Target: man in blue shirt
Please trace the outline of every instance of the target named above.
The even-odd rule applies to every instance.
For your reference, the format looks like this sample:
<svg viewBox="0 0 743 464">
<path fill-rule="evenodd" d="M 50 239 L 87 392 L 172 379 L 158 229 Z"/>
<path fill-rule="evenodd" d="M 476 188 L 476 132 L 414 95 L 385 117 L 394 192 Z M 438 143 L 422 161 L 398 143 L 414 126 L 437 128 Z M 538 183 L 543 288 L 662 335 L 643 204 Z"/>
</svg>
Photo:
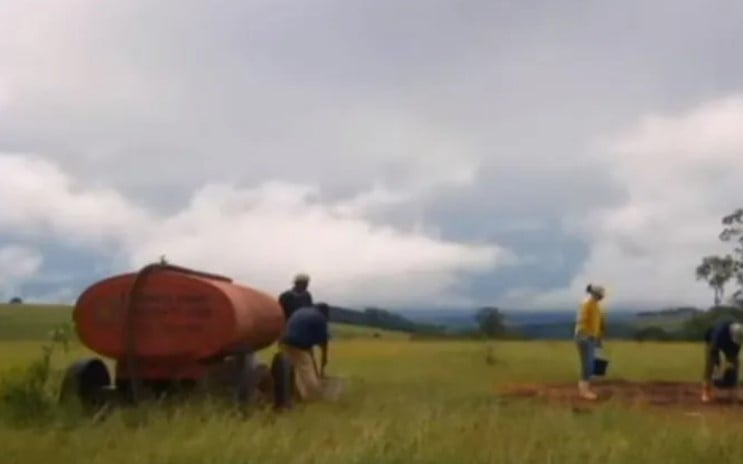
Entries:
<svg viewBox="0 0 743 464">
<path fill-rule="evenodd" d="M 702 402 L 709 402 L 712 398 L 712 378 L 715 370 L 723 370 L 723 379 L 729 383 L 728 387 L 732 387 L 734 396 L 738 398 L 739 353 L 743 339 L 743 324 L 735 322 L 720 322 L 705 333 L 705 361 L 704 380 L 702 398 Z M 724 360 L 720 360 L 720 353 L 724 355 Z"/>
<path fill-rule="evenodd" d="M 287 320 L 283 336 L 280 341 L 280 349 L 291 361 L 294 369 L 296 386 L 300 397 L 304 400 L 315 400 L 321 398 L 323 391 L 323 384 L 322 379 L 327 362 L 329 333 L 328 329 L 329 313 L 329 306 L 323 302 L 315 305 L 302 307 L 294 311 Z M 313 350 L 313 346 L 321 346 L 321 369 L 317 368 Z"/>
</svg>

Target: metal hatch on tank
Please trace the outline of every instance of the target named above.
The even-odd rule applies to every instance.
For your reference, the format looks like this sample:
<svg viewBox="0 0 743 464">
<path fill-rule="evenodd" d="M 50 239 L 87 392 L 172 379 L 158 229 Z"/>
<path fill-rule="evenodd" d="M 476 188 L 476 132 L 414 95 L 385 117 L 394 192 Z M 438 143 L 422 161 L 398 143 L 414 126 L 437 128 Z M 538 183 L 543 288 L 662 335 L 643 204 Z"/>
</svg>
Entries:
<svg viewBox="0 0 743 464">
<path fill-rule="evenodd" d="M 145 266 L 140 271 L 113 276 L 94 283 L 80 294 L 73 311 L 74 325 L 80 340 L 87 348 L 113 361 L 115 373 L 113 385 L 108 385 L 104 374 L 84 375 L 88 366 L 100 372 L 101 359 L 80 360 L 68 369 L 62 396 L 69 397 L 71 392 L 89 391 L 106 389 L 126 399 L 136 401 L 142 394 L 159 393 L 185 386 L 191 389 L 213 384 L 216 378 L 230 385 L 239 399 L 251 398 L 259 384 L 269 390 L 275 387 L 268 367 L 257 362 L 253 354 L 274 344 L 280 336 L 284 325 L 283 312 L 277 300 L 263 291 L 236 283 L 226 277 L 160 262 Z M 94 380 L 101 385 L 76 385 Z"/>
</svg>

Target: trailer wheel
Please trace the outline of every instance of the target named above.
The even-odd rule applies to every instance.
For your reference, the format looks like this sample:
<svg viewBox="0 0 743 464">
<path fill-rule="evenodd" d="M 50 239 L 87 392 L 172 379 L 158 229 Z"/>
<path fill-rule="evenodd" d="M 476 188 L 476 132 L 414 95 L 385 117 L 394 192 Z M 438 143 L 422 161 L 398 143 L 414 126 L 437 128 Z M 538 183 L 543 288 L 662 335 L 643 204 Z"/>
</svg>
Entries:
<svg viewBox="0 0 743 464">
<path fill-rule="evenodd" d="M 77 400 L 83 407 L 95 407 L 103 405 L 106 401 L 108 396 L 107 394 L 111 385 L 111 378 L 108 370 L 105 364 L 99 358 L 91 358 L 76 362 L 67 368 L 61 386 L 59 398 L 60 402 L 67 402 L 73 399 Z"/>
<path fill-rule="evenodd" d="M 277 409 L 290 409 L 293 405 L 294 381 L 294 371 L 293 366 L 290 360 L 284 353 L 278 352 L 273 357 L 271 365 L 271 374 L 273 378 L 274 390 L 274 407 Z"/>
<path fill-rule="evenodd" d="M 263 372 L 260 364 L 252 352 L 238 354 L 236 399 L 239 405 L 252 406 L 256 401 L 256 394 L 262 379 Z"/>
</svg>

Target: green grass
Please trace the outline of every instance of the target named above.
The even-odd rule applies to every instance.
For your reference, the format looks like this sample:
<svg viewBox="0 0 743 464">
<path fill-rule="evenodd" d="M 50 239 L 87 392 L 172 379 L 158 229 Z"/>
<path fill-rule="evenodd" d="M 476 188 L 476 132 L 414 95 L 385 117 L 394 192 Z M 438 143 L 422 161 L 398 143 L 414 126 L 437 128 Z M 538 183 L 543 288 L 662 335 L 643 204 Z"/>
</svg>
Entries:
<svg viewBox="0 0 743 464">
<path fill-rule="evenodd" d="M 58 305 L 10 305 L 0 304 L 0 340 L 9 341 L 40 340 L 47 336 L 50 330 L 63 324 L 71 324 L 71 311 L 69 307 Z"/>
<path fill-rule="evenodd" d="M 73 427 L 54 422 L 30 430 L 0 424 L 3 463 L 85 462 L 90 463 L 393 463 L 623 463 L 668 462 L 678 463 L 717 462 L 738 462 L 743 451 L 743 421 L 713 415 L 689 416 L 680 411 L 656 412 L 609 403 L 591 413 L 577 413 L 568 408 L 542 406 L 533 401 L 505 401 L 493 393 L 496 386 L 514 383 L 575 381 L 577 362 L 574 345 L 564 342 L 500 342 L 410 341 L 404 338 L 340 338 L 331 346 L 329 372 L 348 378 L 349 389 L 339 403 L 308 405 L 280 415 L 262 412 L 250 418 L 236 418 L 216 406 L 193 404 L 172 413 L 150 408 L 145 416 L 121 410 L 104 422 L 78 424 Z M 698 381 L 701 370 L 701 347 L 695 344 L 607 342 L 606 349 L 611 359 L 610 376 L 634 380 L 650 379 Z M 20 366 L 37 356 L 41 339 L 0 342 L 0 366 Z M 79 347 L 55 362 L 60 365 L 85 351 Z M 492 347 L 495 363 L 486 363 L 487 349 Z"/>
<path fill-rule="evenodd" d="M 331 323 L 330 331 L 333 338 L 334 339 L 371 338 L 392 339 L 409 339 L 409 334 L 403 332 L 379 329 L 361 326 L 347 324 Z"/>
</svg>

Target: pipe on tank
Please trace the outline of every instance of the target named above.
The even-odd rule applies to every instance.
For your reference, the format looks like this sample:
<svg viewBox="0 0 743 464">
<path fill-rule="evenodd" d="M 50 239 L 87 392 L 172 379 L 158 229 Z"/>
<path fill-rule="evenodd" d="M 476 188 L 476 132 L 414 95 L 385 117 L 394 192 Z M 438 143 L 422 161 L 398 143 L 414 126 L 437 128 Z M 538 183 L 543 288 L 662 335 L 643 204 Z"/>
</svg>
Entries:
<svg viewBox="0 0 743 464">
<path fill-rule="evenodd" d="M 172 265 L 162 260 L 147 265 L 140 269 L 136 275 L 125 301 L 126 315 L 124 337 L 126 368 L 131 386 L 132 394 L 132 399 L 135 404 L 138 402 L 141 380 L 138 375 L 137 370 L 137 362 L 135 354 L 135 336 L 133 328 L 135 320 L 136 297 L 146 277 L 155 271 L 169 270 L 180 273 L 224 282 L 228 283 L 232 283 L 232 279 L 221 275 L 204 272 L 180 266 Z"/>
</svg>

